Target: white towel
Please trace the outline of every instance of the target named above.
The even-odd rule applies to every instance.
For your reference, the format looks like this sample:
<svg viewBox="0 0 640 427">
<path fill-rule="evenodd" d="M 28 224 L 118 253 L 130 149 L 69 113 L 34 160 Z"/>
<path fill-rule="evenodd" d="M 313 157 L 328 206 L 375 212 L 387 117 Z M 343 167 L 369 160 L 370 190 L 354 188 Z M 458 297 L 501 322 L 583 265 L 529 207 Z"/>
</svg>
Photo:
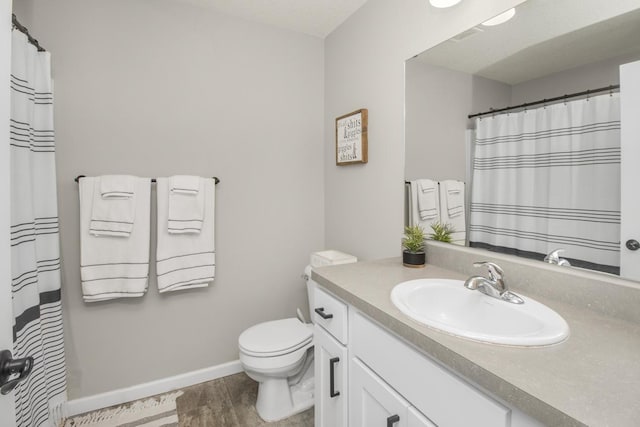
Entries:
<svg viewBox="0 0 640 427">
<path fill-rule="evenodd" d="M 464 204 L 465 196 L 465 183 L 461 181 L 451 180 L 440 181 L 440 221 L 451 225 L 455 231 L 451 235 L 452 239 L 452 243 L 465 246 L 466 242 L 466 231 L 465 208 Z"/>
<path fill-rule="evenodd" d="M 204 216 L 200 234 L 173 234 L 168 231 L 169 178 L 157 178 L 157 248 L 156 252 L 158 288 L 160 293 L 172 291 L 209 286 L 208 283 L 214 280 L 215 270 L 214 221 L 215 188 L 214 181 L 206 178 L 201 181 L 201 192 L 204 197 Z"/>
<path fill-rule="evenodd" d="M 418 186 L 417 189 L 417 196 L 418 208 L 421 221 L 425 221 L 429 220 L 432 221 L 438 217 L 438 206 L 439 202 L 438 197 L 438 183 L 428 179 L 417 179 Z"/>
<path fill-rule="evenodd" d="M 457 181 L 448 181 L 445 195 L 446 197 L 447 213 L 449 217 L 454 218 L 464 213 L 464 183 Z"/>
<path fill-rule="evenodd" d="M 410 193 L 411 197 L 409 205 L 411 209 L 409 217 L 409 225 L 420 225 L 428 234 L 432 223 L 438 222 L 440 219 L 439 190 L 438 184 L 431 180 L 423 180 L 426 181 L 434 182 L 434 192 L 425 194 L 421 192 L 421 187 L 419 183 L 421 180 L 410 181 Z M 435 201 L 435 215 L 426 216 L 427 219 L 422 219 L 420 214 L 419 197 L 420 192 L 423 196 L 432 195 Z M 424 201 L 423 206 L 424 208 Z"/>
<path fill-rule="evenodd" d="M 99 178 L 85 177 L 79 181 L 80 211 L 81 277 L 83 298 L 88 302 L 102 301 L 123 297 L 136 297 L 143 296 L 148 286 L 150 229 L 150 178 L 134 178 L 134 184 L 136 217 L 134 226 L 128 238 L 101 235 L 97 236 L 90 232 L 92 204 L 100 193 Z"/>
<path fill-rule="evenodd" d="M 136 205 L 135 190 L 136 177 L 120 175 L 109 175 L 92 178 L 94 189 L 91 202 L 91 220 L 89 228 L 91 234 L 97 236 L 130 237 L 135 219 L 135 209 Z"/>
<path fill-rule="evenodd" d="M 184 175 L 176 175 L 171 177 L 169 183 L 171 192 L 176 193 L 197 194 L 200 190 L 200 177 L 196 176 Z"/>
<path fill-rule="evenodd" d="M 128 198 L 133 197 L 135 190 L 135 177 L 128 175 L 104 175 L 100 177 L 100 194 L 102 198 Z"/>
<path fill-rule="evenodd" d="M 197 234 L 201 232 L 204 216 L 205 193 L 202 190 L 207 179 L 195 176 L 173 176 L 169 178 L 169 196 L 168 219 L 167 228 L 169 233 L 174 234 L 193 233 Z"/>
</svg>

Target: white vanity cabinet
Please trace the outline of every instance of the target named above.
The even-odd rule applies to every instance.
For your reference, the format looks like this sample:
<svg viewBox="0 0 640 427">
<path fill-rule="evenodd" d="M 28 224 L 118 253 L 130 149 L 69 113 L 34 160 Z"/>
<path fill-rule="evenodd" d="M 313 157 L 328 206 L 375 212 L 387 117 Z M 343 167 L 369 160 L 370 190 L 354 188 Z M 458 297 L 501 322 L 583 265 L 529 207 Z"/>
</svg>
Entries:
<svg viewBox="0 0 640 427">
<path fill-rule="evenodd" d="M 509 407 L 455 374 L 354 308 L 317 286 L 314 296 L 315 378 L 315 427 L 440 427 L 477 426 L 505 427 L 538 427 L 543 425 L 515 408 Z"/>
<path fill-rule="evenodd" d="M 438 427 L 429 420 L 421 413 L 413 407 L 409 407 L 407 417 L 408 415 L 408 427 Z"/>
<path fill-rule="evenodd" d="M 349 427 L 437 427 L 414 408 L 399 394 L 357 358 L 351 358 L 349 367 L 350 377 L 350 396 Z"/>
<path fill-rule="evenodd" d="M 315 307 L 311 307 L 311 311 L 314 318 L 314 346 L 315 408 L 315 427 L 348 427 L 347 412 L 348 361 L 347 340 L 348 309 L 347 305 L 331 295 L 315 287 L 313 300 Z"/>
<path fill-rule="evenodd" d="M 373 322 L 359 312 L 353 310 L 351 318 L 351 328 L 350 355 L 353 369 L 359 362 L 365 365 L 386 384 L 388 388 L 401 394 L 403 399 L 422 413 L 431 421 L 441 427 L 474 425 L 497 427 L 510 427 L 510 409 L 487 396 L 468 383 L 437 364 L 432 360 Z M 349 424 L 353 427 L 363 427 L 368 424 Z M 356 394 L 355 385 L 351 384 L 352 394 Z M 353 399 L 350 408 L 360 403 Z M 357 417 L 353 414 L 350 420 L 357 421 Z M 355 383 L 355 372 L 351 378 Z M 402 423 L 397 426 L 407 425 Z"/>
</svg>

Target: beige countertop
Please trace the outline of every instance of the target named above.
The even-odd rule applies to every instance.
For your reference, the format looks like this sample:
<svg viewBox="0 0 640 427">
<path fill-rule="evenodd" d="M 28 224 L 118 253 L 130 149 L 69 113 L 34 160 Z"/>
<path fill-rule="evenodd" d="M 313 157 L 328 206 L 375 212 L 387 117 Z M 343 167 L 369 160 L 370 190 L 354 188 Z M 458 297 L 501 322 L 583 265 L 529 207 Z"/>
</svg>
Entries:
<svg viewBox="0 0 640 427">
<path fill-rule="evenodd" d="M 400 258 L 316 268 L 311 277 L 322 286 L 380 323 L 433 358 L 507 402 L 549 426 L 640 426 L 640 325 L 537 295 L 533 298 L 557 311 L 570 325 L 570 337 L 562 343 L 546 347 L 522 348 L 479 343 L 449 335 L 423 325 L 403 314 L 390 301 L 390 291 L 399 282 L 420 278 L 441 278 L 466 279 L 466 275 L 431 265 L 418 269 L 403 267 Z M 525 291 L 519 294 L 529 296 Z"/>
</svg>

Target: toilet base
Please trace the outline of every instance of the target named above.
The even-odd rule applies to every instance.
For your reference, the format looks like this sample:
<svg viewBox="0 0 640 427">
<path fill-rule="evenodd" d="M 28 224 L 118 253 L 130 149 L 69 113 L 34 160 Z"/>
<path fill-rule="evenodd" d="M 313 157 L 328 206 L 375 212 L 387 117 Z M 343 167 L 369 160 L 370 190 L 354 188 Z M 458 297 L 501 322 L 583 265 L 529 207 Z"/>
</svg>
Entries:
<svg viewBox="0 0 640 427">
<path fill-rule="evenodd" d="M 297 384 L 290 386 L 287 379 L 276 379 L 272 378 L 259 384 L 256 408 L 258 414 L 263 420 L 268 422 L 277 421 L 291 416 L 304 411 L 314 406 L 314 379 L 312 378 L 304 379 Z"/>
</svg>

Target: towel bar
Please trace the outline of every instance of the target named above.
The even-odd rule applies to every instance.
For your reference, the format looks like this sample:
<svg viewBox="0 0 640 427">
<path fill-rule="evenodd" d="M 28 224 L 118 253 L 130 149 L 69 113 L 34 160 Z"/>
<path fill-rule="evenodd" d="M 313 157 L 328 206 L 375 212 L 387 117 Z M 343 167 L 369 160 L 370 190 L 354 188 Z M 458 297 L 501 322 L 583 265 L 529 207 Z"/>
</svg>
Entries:
<svg viewBox="0 0 640 427">
<path fill-rule="evenodd" d="M 85 175 L 78 175 L 74 180 L 76 183 L 79 182 L 80 179 L 86 177 Z M 220 181 L 220 179 L 216 177 L 212 177 L 212 178 L 215 182 L 215 184 L 218 184 Z M 155 183 L 157 179 L 153 178 L 151 180 L 152 183 Z"/>
</svg>

